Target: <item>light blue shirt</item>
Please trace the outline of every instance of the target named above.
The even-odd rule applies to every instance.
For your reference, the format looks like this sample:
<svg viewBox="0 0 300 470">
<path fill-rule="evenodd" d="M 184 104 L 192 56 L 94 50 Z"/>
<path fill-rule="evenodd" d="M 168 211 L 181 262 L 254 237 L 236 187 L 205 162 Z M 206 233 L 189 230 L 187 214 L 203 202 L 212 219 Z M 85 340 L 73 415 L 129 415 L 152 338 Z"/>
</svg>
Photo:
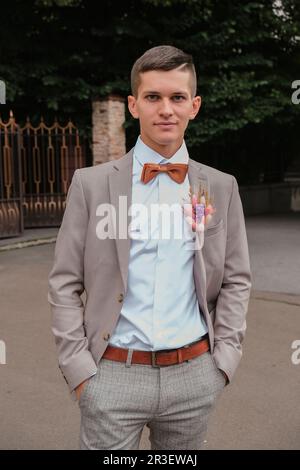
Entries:
<svg viewBox="0 0 300 470">
<path fill-rule="evenodd" d="M 196 341 L 207 332 L 207 327 L 200 311 L 196 295 L 193 273 L 194 251 L 188 248 L 188 244 L 195 238 L 182 213 L 182 197 L 187 197 L 190 183 L 187 174 L 183 183 L 179 184 L 170 178 L 167 173 L 160 173 L 145 185 L 140 179 L 144 163 L 188 163 L 188 152 L 184 141 L 176 153 L 169 159 L 165 158 L 146 145 L 139 135 L 134 149 L 133 158 L 132 189 L 132 205 L 141 204 L 148 210 L 148 215 L 142 217 L 138 211 L 134 212 L 130 229 L 131 240 L 127 291 L 118 322 L 109 342 L 113 346 L 129 349 L 148 350 L 174 349 Z M 161 204 L 176 205 L 179 210 L 173 212 L 176 219 L 171 217 L 171 230 L 163 233 L 162 224 L 163 218 L 157 210 L 153 211 L 153 207 L 161 207 Z M 175 224 L 184 228 L 184 237 L 176 235 Z M 164 227 L 169 225 L 164 223 Z"/>
</svg>

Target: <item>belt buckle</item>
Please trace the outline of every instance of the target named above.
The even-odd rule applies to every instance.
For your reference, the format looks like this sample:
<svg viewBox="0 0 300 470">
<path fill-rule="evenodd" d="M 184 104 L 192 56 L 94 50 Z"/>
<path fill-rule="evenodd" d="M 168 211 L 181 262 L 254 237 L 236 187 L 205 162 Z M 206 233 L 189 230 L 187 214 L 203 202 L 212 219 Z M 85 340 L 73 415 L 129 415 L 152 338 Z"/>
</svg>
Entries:
<svg viewBox="0 0 300 470">
<path fill-rule="evenodd" d="M 156 368 L 160 368 L 160 366 L 155 363 L 155 357 L 156 351 L 151 351 L 151 357 L 152 363 L 152 367 Z"/>
</svg>

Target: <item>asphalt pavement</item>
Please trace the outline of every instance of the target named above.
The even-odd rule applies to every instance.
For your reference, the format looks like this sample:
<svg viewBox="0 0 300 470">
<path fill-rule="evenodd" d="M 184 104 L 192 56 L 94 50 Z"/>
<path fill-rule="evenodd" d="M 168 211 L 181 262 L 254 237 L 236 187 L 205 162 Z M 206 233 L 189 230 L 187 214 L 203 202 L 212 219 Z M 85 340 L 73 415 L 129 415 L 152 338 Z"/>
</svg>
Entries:
<svg viewBox="0 0 300 470">
<path fill-rule="evenodd" d="M 210 449 L 300 449 L 300 409 L 299 404 L 300 382 L 300 364 L 292 363 L 292 343 L 300 338 L 300 213 L 286 215 L 254 216 L 246 219 L 253 283 L 248 313 L 248 327 L 243 349 L 243 358 L 233 381 L 223 392 L 211 417 L 205 448 Z M 6 345 L 6 364 L 0 364 L 0 449 L 78 449 L 79 414 L 78 404 L 70 399 L 68 390 L 58 368 L 55 347 L 50 326 L 50 310 L 47 300 L 47 277 L 52 264 L 56 229 L 26 231 L 21 240 L 9 239 L 0 241 L 0 293 L 1 297 L 0 330 L 0 346 Z M 140 449 L 150 449 L 147 427 L 141 438 Z"/>
</svg>

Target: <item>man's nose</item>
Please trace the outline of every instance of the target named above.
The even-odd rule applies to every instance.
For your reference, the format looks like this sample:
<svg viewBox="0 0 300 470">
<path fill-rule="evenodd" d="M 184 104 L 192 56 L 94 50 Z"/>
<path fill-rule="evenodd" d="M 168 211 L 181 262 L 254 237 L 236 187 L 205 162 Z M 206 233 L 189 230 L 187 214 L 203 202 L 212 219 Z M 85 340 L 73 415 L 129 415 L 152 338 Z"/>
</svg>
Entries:
<svg viewBox="0 0 300 470">
<path fill-rule="evenodd" d="M 167 97 L 166 99 L 162 99 L 160 109 L 160 114 L 165 115 L 172 115 L 173 113 L 173 109 L 169 99 Z"/>
</svg>

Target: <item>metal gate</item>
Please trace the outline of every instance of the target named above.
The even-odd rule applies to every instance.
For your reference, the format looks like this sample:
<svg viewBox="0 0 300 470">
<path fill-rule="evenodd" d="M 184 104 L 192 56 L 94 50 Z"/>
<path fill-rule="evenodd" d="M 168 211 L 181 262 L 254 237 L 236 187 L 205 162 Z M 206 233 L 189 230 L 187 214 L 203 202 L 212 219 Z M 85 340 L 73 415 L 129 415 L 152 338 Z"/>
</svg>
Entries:
<svg viewBox="0 0 300 470">
<path fill-rule="evenodd" d="M 19 129 L 17 125 L 14 121 L 11 114 L 10 120 L 5 124 L 0 117 L 0 238 L 20 235 L 23 231 L 22 201 L 21 192 L 21 171 Z"/>
<path fill-rule="evenodd" d="M 42 118 L 38 126 L 34 127 L 28 118 L 24 127 L 17 126 L 12 113 L 7 124 L 0 120 L 0 208 L 0 237 L 15 236 L 21 233 L 24 228 L 59 226 L 64 212 L 67 192 L 75 169 L 86 166 L 86 145 L 82 144 L 78 130 L 70 120 L 65 127 L 55 121 L 52 126 L 47 126 Z"/>
</svg>

